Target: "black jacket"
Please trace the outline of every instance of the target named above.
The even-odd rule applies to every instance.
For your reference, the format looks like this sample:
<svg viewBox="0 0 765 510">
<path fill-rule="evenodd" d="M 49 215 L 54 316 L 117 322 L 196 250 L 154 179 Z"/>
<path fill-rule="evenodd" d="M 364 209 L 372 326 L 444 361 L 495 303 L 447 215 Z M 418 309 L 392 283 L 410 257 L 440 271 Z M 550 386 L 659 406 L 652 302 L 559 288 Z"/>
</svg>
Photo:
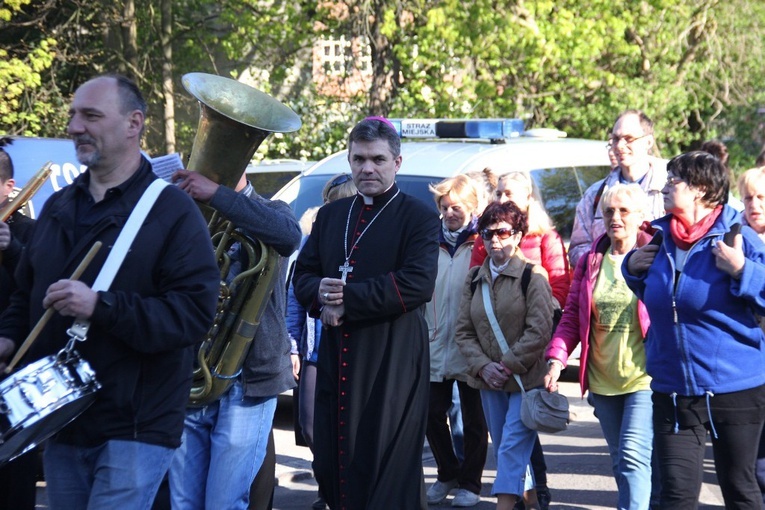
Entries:
<svg viewBox="0 0 765 510">
<path fill-rule="evenodd" d="M 11 216 L 7 222 L 10 228 L 12 237 L 9 245 L 4 251 L 0 252 L 2 259 L 2 265 L 0 268 L 0 313 L 8 306 L 11 294 L 15 289 L 15 282 L 13 278 L 16 267 L 21 259 L 23 252 L 23 248 L 29 237 L 34 224 L 34 220 L 25 216 L 17 211 Z"/>
<path fill-rule="evenodd" d="M 58 435 L 59 441 L 84 446 L 94 446 L 110 439 L 134 440 L 171 447 L 179 446 L 186 403 L 189 395 L 194 345 L 206 334 L 215 313 L 219 283 L 219 276 L 207 229 L 196 205 L 186 194 L 169 185 L 161 193 L 143 225 L 110 288 L 96 307 L 87 340 L 76 347 L 83 359 L 89 362 L 102 386 L 93 405 Z M 21 342 L 43 314 L 42 301 L 49 285 L 60 279 L 69 277 L 93 243 L 98 240 L 103 242 L 102 248 L 80 280 L 92 285 L 109 251 L 139 198 L 155 177 L 147 160 L 143 159 L 140 168 L 121 188 L 122 196 L 110 203 L 108 215 L 75 241 L 77 194 L 90 177 L 87 172 L 48 200 L 38 221 L 16 274 L 18 289 L 12 297 L 10 306 L 0 319 L 0 335 Z M 66 331 L 73 319 L 55 314 L 25 358 L 27 363 L 59 351 L 67 341 Z"/>
</svg>

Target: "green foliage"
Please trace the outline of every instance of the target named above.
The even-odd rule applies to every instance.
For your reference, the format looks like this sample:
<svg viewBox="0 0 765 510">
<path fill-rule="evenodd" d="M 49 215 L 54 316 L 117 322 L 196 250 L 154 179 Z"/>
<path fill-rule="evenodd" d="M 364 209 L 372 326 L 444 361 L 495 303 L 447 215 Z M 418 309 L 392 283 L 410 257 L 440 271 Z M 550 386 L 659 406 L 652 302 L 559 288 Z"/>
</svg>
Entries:
<svg viewBox="0 0 765 510">
<path fill-rule="evenodd" d="M 555 127 L 577 137 L 605 139 L 619 110 L 639 107 L 655 120 L 658 145 L 665 157 L 693 148 L 705 139 L 720 138 L 729 145 L 733 169 L 748 168 L 763 144 L 762 117 L 756 110 L 765 105 L 764 30 L 765 2 L 754 0 L 589 0 L 472 0 L 344 0 L 322 4 L 307 0 L 173 0 L 173 58 L 177 147 L 188 154 L 199 118 L 196 103 L 181 86 L 182 75 L 199 70 L 243 79 L 292 107 L 303 119 L 303 128 L 295 133 L 270 136 L 259 148 L 257 157 L 319 159 L 344 147 L 349 127 L 365 115 L 382 112 L 397 117 L 522 117 L 529 127 Z M 151 102 L 146 147 L 150 153 L 163 152 L 160 0 L 135 0 L 138 55 L 131 63 L 119 27 L 124 26 L 123 2 L 72 0 L 6 0 L 0 7 L 0 128 L 7 132 L 59 136 L 65 127 L 67 97 L 84 79 L 98 72 L 119 70 L 135 77 Z M 320 94 L 312 68 L 312 51 L 315 41 L 342 37 L 371 44 L 374 75 L 365 77 L 368 90 L 340 97 Z"/>
</svg>

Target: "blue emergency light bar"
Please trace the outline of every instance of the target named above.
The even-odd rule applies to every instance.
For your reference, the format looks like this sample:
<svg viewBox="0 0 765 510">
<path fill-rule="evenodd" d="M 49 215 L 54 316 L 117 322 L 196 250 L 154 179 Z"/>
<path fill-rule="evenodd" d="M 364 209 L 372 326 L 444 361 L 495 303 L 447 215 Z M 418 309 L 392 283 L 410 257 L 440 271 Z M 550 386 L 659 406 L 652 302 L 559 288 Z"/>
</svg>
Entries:
<svg viewBox="0 0 765 510">
<path fill-rule="evenodd" d="M 488 119 L 466 120 L 424 119 L 389 119 L 399 134 L 400 138 L 419 138 L 480 139 L 497 140 L 520 137 L 524 130 L 524 122 L 520 119 Z"/>
</svg>

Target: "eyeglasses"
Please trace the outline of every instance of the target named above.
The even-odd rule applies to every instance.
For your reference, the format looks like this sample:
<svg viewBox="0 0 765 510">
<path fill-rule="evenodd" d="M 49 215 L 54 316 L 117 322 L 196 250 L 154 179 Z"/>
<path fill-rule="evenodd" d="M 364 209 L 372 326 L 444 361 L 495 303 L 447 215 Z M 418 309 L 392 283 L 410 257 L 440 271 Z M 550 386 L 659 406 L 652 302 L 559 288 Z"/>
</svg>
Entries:
<svg viewBox="0 0 765 510">
<path fill-rule="evenodd" d="M 607 148 L 611 148 L 619 145 L 620 141 L 624 141 L 626 145 L 629 145 L 640 139 L 650 136 L 651 133 L 646 133 L 646 134 L 636 137 L 630 135 L 618 136 L 612 135 L 609 140 L 607 144 Z"/>
<path fill-rule="evenodd" d="M 666 183 L 666 187 L 670 188 L 674 188 L 678 183 L 683 182 L 684 182 L 682 178 L 675 176 L 668 176 Z"/>
<path fill-rule="evenodd" d="M 516 229 L 501 228 L 497 229 L 483 229 L 480 233 L 482 239 L 487 241 L 491 241 L 495 235 L 501 240 L 507 239 L 508 238 L 516 233 Z"/>
</svg>

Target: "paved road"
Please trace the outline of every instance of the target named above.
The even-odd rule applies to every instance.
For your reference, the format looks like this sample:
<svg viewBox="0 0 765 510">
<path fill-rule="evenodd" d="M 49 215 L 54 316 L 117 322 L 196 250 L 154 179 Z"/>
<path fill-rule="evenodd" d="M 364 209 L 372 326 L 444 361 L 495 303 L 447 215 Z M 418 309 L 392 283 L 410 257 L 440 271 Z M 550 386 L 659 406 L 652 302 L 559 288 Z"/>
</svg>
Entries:
<svg viewBox="0 0 765 510">
<path fill-rule="evenodd" d="M 616 487 L 611 474 L 608 453 L 599 425 L 592 412 L 592 408 L 580 397 L 578 384 L 572 381 L 563 381 L 560 391 L 568 396 L 574 419 L 566 432 L 553 435 L 542 433 L 541 438 L 548 468 L 548 483 L 551 489 L 553 500 L 551 508 L 557 510 L 607 510 L 615 506 L 617 496 Z M 295 445 L 292 423 L 292 411 L 290 398 L 280 398 L 275 424 L 275 435 L 277 458 L 274 510 L 309 510 L 317 494 L 317 486 L 311 471 L 309 449 Z M 699 508 L 703 510 L 724 509 L 711 460 L 711 447 L 708 443 L 704 469 L 705 473 Z M 491 488 L 496 472 L 491 445 L 482 480 L 481 502 L 473 508 L 477 510 L 493 510 L 496 506 L 496 499 L 491 496 Z M 430 486 L 436 479 L 436 465 L 432 454 L 426 444 L 423 460 L 426 485 Z M 39 484 L 37 508 L 47 508 L 44 482 Z M 440 505 L 430 508 L 450 508 L 450 497 Z"/>
<path fill-rule="evenodd" d="M 557 434 L 540 434 L 548 469 L 548 483 L 552 493 L 553 501 L 550 508 L 573 510 L 584 509 L 595 510 L 615 508 L 617 496 L 616 487 L 611 472 L 608 451 L 599 426 L 590 406 L 580 398 L 578 382 L 566 381 L 561 384 L 561 392 L 568 396 L 574 418 L 567 431 Z M 289 403 L 281 402 L 276 422 L 277 478 L 274 500 L 274 510 L 308 510 L 317 493 L 317 486 L 310 469 L 310 452 L 305 448 L 295 446 Z M 705 474 L 699 508 L 707 510 L 724 508 L 711 461 L 711 447 L 708 443 L 704 470 Z M 496 472 L 491 445 L 482 480 L 481 502 L 473 508 L 477 510 L 487 510 L 496 508 L 496 499 L 491 496 L 491 488 Z M 423 459 L 426 485 L 430 486 L 436 479 L 436 464 L 427 444 Z M 450 508 L 450 497 L 440 505 L 431 508 Z"/>
</svg>

